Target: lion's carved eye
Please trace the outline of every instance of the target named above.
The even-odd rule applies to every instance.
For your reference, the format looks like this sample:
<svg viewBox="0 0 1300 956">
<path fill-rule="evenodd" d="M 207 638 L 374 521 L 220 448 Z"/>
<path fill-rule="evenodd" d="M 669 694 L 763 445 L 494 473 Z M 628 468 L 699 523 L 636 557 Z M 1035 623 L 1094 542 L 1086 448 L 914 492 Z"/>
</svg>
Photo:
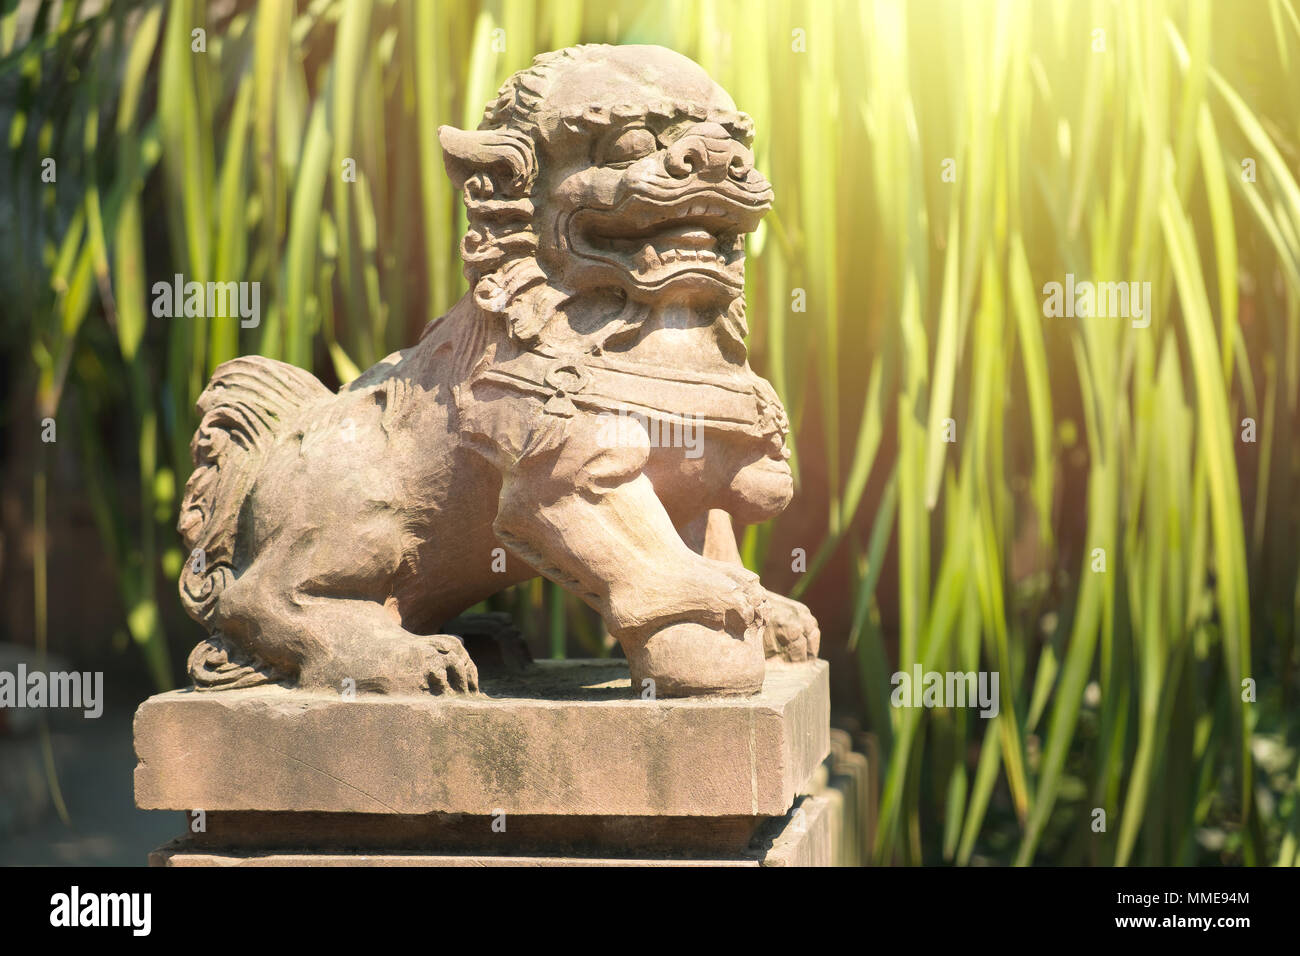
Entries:
<svg viewBox="0 0 1300 956">
<path fill-rule="evenodd" d="M 635 127 L 626 129 L 607 139 L 598 152 L 597 163 L 604 166 L 624 166 L 650 155 L 658 149 L 658 144 L 653 132 L 643 127 Z"/>
</svg>

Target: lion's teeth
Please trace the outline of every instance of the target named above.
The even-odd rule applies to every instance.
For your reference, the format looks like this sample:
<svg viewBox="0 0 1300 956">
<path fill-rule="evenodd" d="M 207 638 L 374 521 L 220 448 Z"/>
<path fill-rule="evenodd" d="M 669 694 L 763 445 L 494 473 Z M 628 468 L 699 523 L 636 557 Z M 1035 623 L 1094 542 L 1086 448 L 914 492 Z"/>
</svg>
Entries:
<svg viewBox="0 0 1300 956">
<path fill-rule="evenodd" d="M 639 272 L 647 272 L 661 264 L 660 258 L 653 246 L 647 242 L 636 256 L 635 264 Z"/>
</svg>

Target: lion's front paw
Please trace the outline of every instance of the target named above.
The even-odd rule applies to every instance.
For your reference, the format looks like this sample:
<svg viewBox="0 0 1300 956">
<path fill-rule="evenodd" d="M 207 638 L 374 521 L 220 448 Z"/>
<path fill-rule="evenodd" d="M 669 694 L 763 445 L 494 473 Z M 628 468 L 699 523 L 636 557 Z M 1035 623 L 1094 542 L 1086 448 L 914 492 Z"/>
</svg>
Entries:
<svg viewBox="0 0 1300 956">
<path fill-rule="evenodd" d="M 690 584 L 696 588 L 704 605 L 713 613 L 723 614 L 722 626 L 735 637 L 739 638 L 747 632 L 763 629 L 770 618 L 769 594 L 761 584 L 758 575 L 739 565 L 708 560 L 706 567 L 691 569 Z"/>
<path fill-rule="evenodd" d="M 767 625 L 764 637 L 764 649 L 766 658 L 779 657 L 792 662 L 798 662 L 815 659 L 818 655 L 820 643 L 820 632 L 816 619 L 805 605 L 792 599 L 768 592 L 768 606 Z"/>
</svg>

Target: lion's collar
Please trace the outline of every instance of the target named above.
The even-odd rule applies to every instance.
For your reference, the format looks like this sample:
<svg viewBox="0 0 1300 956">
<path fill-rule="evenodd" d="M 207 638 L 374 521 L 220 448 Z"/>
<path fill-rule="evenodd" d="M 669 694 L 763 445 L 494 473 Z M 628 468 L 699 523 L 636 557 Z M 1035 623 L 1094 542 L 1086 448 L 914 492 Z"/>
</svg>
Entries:
<svg viewBox="0 0 1300 956">
<path fill-rule="evenodd" d="M 771 386 L 743 363 L 709 371 L 662 366 L 621 353 L 595 352 L 565 352 L 539 346 L 483 368 L 480 379 L 530 394 L 544 402 L 546 412 L 568 418 L 580 407 L 599 413 L 635 412 L 663 420 L 694 420 L 709 427 L 742 434 L 772 443 L 776 451 L 782 447 L 789 427 L 785 411 Z"/>
<path fill-rule="evenodd" d="M 608 369 L 654 381 L 673 382 L 688 384 L 710 384 L 725 385 L 732 382 L 748 381 L 755 376 L 744 365 L 727 365 L 716 371 L 689 368 L 673 367 L 645 360 L 634 352 L 611 352 L 601 348 L 585 352 L 563 350 L 539 344 L 529 352 L 544 362 L 583 367 Z"/>
</svg>

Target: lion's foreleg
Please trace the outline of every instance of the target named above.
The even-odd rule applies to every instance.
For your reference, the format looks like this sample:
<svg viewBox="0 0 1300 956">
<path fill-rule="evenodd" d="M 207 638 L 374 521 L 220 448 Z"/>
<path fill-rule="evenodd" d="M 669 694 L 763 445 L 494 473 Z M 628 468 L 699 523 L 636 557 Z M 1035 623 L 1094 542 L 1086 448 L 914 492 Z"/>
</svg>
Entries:
<svg viewBox="0 0 1300 956">
<path fill-rule="evenodd" d="M 665 696 L 706 693 L 753 693 L 761 687 L 764 596 L 756 576 L 737 564 L 715 561 L 693 552 L 682 539 L 642 470 L 649 447 L 602 448 L 574 422 L 568 423 L 565 442 L 547 453 L 523 457 L 505 474 L 495 528 L 502 540 L 542 573 L 566 586 L 599 612 L 629 659 L 636 688 Z"/>
</svg>

